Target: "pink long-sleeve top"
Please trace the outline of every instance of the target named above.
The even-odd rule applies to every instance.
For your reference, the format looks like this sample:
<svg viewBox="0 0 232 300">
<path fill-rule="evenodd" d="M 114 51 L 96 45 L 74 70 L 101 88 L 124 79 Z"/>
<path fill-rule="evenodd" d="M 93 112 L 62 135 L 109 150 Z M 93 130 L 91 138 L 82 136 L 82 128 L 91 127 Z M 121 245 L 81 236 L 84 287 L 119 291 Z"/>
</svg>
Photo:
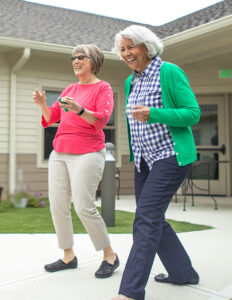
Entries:
<svg viewBox="0 0 232 300">
<path fill-rule="evenodd" d="M 103 130 L 109 120 L 114 107 L 113 96 L 113 92 L 111 87 L 106 81 L 100 81 L 94 84 L 83 85 L 76 83 L 69 86 L 60 94 L 59 98 L 65 96 L 74 98 L 76 102 L 88 110 L 93 111 L 94 115 L 97 119 L 92 125 L 72 111 L 67 112 L 60 107 L 58 98 L 49 109 L 51 112 L 50 121 L 47 123 L 42 115 L 42 124 L 45 128 L 59 121 L 60 121 L 53 143 L 54 150 L 61 153 L 80 154 L 88 153 L 102 150 L 105 146 L 105 136 Z"/>
</svg>

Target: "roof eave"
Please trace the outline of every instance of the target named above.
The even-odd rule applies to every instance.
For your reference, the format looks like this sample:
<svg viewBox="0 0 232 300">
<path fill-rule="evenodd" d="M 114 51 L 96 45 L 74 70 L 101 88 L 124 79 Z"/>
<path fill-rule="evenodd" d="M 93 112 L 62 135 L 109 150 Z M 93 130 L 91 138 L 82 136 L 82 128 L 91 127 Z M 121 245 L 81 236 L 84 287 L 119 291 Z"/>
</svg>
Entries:
<svg viewBox="0 0 232 300">
<path fill-rule="evenodd" d="M 50 43 L 34 41 L 32 40 L 19 39 L 17 38 L 0 36 L 0 45 L 2 45 L 20 49 L 28 47 L 32 50 L 38 50 L 50 52 L 62 53 L 67 54 L 71 54 L 72 50 L 73 50 L 73 46 L 62 45 Z M 105 59 L 112 60 L 119 60 L 119 58 L 116 54 L 109 51 L 103 51 L 105 58 Z"/>
<path fill-rule="evenodd" d="M 209 33 L 216 30 L 229 26 L 231 26 L 232 22 L 232 14 L 227 16 L 213 21 L 187 30 L 167 37 L 163 39 L 162 40 L 165 46 L 169 46 L 175 44 L 179 42 L 183 42 L 183 40 L 191 39 L 192 38 Z"/>
</svg>

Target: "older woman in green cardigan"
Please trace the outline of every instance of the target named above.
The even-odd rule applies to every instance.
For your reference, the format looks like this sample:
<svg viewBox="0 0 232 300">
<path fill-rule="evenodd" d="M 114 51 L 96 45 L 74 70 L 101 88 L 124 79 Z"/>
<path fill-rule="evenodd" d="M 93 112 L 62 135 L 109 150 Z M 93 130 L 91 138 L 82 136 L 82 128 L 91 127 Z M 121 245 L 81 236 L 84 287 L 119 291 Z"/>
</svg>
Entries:
<svg viewBox="0 0 232 300">
<path fill-rule="evenodd" d="M 196 149 L 191 129 L 192 125 L 198 123 L 200 116 L 200 110 L 196 99 L 183 70 L 176 65 L 163 61 L 159 56 L 164 48 L 158 37 L 146 27 L 133 24 L 117 34 L 115 38 L 115 50 L 133 72 L 127 79 L 125 83 L 126 101 L 126 109 L 130 154 L 130 161 L 135 161 L 135 193 L 137 206 L 133 228 L 133 243 L 122 278 L 118 296 L 112 300 L 143 300 L 145 296 L 145 289 L 156 253 L 158 254 L 168 274 L 158 274 L 155 278 L 156 282 L 178 284 L 198 284 L 199 276 L 193 267 L 189 256 L 172 228 L 165 220 L 165 213 L 171 200 L 188 172 L 192 162 L 197 159 Z"/>
</svg>

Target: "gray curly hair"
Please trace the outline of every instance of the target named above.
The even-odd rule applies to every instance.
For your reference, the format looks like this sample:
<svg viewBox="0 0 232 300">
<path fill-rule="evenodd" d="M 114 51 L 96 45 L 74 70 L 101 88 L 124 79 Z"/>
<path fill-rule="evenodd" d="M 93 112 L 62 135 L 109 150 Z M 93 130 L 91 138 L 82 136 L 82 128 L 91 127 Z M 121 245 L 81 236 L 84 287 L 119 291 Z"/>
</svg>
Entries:
<svg viewBox="0 0 232 300">
<path fill-rule="evenodd" d="M 156 55 L 160 55 L 163 51 L 163 44 L 161 40 L 149 29 L 141 25 L 132 25 L 119 32 L 115 35 L 115 41 L 114 48 L 111 50 L 116 53 L 120 56 L 120 44 L 123 38 L 127 38 L 132 40 L 135 45 L 143 44 L 146 46 L 147 50 L 147 54 L 148 58 L 152 58 L 156 56 Z"/>
</svg>

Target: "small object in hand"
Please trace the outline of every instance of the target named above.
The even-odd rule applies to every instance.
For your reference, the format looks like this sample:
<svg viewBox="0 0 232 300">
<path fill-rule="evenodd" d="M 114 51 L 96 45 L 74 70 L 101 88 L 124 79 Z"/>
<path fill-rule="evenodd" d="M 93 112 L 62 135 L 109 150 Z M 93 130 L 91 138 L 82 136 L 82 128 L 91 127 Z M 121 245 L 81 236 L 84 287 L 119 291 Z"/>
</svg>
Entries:
<svg viewBox="0 0 232 300">
<path fill-rule="evenodd" d="M 59 98 L 58 101 L 62 104 L 67 104 L 67 102 L 62 102 L 61 99 L 63 98 Z M 65 109 L 61 104 L 61 108 L 64 108 L 64 109 L 67 113 L 69 111 L 66 107 Z"/>
</svg>

